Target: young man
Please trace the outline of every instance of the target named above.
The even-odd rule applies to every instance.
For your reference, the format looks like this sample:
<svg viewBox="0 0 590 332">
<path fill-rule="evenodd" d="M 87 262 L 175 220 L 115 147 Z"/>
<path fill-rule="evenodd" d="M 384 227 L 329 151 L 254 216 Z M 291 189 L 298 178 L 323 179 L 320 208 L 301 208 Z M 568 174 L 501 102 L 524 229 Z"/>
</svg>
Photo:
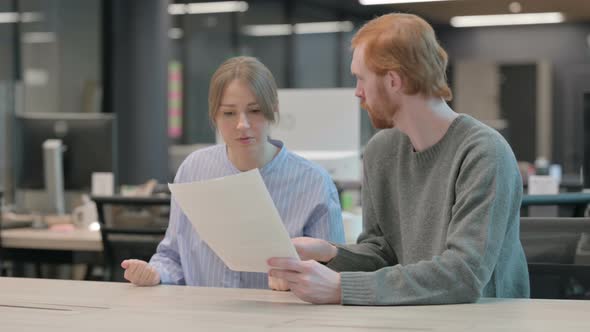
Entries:
<svg viewBox="0 0 590 332">
<path fill-rule="evenodd" d="M 526 261 L 519 237 L 519 214 L 522 192 L 522 184 L 515 158 L 508 144 L 497 132 L 469 116 L 456 114 L 444 101 L 453 98 L 445 77 L 447 54 L 438 44 L 432 27 L 419 17 L 407 14 L 388 14 L 370 21 L 352 39 L 353 56 L 351 70 L 357 79 L 356 93 L 375 127 L 384 129 L 372 138 L 365 150 L 362 195 L 364 229 L 356 245 L 335 246 L 324 240 L 309 238 L 293 239 L 302 261 L 283 258 L 269 259 L 270 276 L 284 279 L 295 294 L 303 300 L 314 303 L 334 303 L 366 305 L 435 304 L 473 302 L 482 297 L 529 297 L 529 282 Z"/>
</svg>

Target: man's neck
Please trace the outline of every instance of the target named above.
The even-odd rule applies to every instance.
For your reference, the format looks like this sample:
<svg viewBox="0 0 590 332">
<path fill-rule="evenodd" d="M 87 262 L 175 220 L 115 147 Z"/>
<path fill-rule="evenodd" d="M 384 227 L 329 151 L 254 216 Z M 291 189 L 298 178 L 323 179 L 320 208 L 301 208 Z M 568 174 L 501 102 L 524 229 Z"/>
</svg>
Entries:
<svg viewBox="0 0 590 332">
<path fill-rule="evenodd" d="M 394 116 L 394 120 L 395 126 L 409 137 L 415 151 L 423 151 L 434 145 L 442 139 L 453 121 L 458 115 L 447 105 L 445 101 L 439 98 L 425 98 L 422 96 L 405 96 L 405 99 L 400 109 Z"/>
</svg>

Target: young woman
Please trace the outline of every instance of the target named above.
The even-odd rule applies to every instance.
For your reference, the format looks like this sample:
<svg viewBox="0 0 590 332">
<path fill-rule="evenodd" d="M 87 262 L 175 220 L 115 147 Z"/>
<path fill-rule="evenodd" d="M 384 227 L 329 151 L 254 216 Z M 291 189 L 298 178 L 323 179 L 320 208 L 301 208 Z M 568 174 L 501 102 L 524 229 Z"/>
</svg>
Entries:
<svg viewBox="0 0 590 332">
<path fill-rule="evenodd" d="M 326 171 L 287 150 L 283 143 L 270 138 L 270 127 L 277 117 L 278 105 L 276 83 L 270 71 L 257 59 L 250 57 L 235 57 L 224 62 L 214 74 L 210 82 L 209 99 L 209 116 L 226 143 L 195 151 L 180 166 L 175 179 L 177 183 L 199 181 L 226 176 L 258 168 L 290 236 L 295 237 L 306 236 L 317 237 L 338 243 L 345 242 L 339 200 L 336 188 Z M 266 273 L 237 272 L 230 270 L 199 236 L 186 216 L 172 199 L 170 221 L 166 235 L 149 263 L 138 260 L 124 260 L 121 265 L 125 270 L 125 278 L 136 285 L 147 286 L 161 284 L 180 284 L 196 286 L 248 288 L 268 288 L 287 290 L 286 285 L 267 277 Z"/>
</svg>

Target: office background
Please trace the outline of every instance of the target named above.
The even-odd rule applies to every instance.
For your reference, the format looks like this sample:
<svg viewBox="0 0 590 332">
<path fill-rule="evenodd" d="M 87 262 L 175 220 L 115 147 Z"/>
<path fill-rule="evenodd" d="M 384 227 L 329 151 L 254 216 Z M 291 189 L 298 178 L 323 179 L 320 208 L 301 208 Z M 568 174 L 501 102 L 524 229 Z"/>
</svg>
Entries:
<svg viewBox="0 0 590 332">
<path fill-rule="evenodd" d="M 119 183 L 137 184 L 153 177 L 163 182 L 169 180 L 168 151 L 171 145 L 214 143 L 215 136 L 207 115 L 207 94 L 209 78 L 217 66 L 228 57 L 241 54 L 259 57 L 273 72 L 280 88 L 311 88 L 354 87 L 354 81 L 349 72 L 350 59 L 349 40 L 365 20 L 393 10 L 421 14 L 432 23 L 450 58 L 449 78 L 454 88 L 456 109 L 461 112 L 477 112 L 466 108 L 492 108 L 497 114 L 488 115 L 491 125 L 498 125 L 510 142 L 519 160 L 533 162 L 541 153 L 555 163 L 561 164 L 565 173 L 579 173 L 584 160 L 584 101 L 588 102 L 590 89 L 590 9 L 579 1 L 520 1 L 523 11 L 566 11 L 566 22 L 557 24 L 490 27 L 453 28 L 447 19 L 454 14 L 508 13 L 512 1 L 450 1 L 384 6 L 362 6 L 356 0 L 248 1 L 248 9 L 242 12 L 199 14 L 169 14 L 187 1 L 129 0 L 1 0 L 0 5 L 0 41 L 4 47 L 0 48 L 0 124 L 2 131 L 0 149 L 0 164 L 3 174 L 10 174 L 10 124 L 5 115 L 15 112 L 98 112 L 115 113 L 119 119 L 118 140 Z M 264 36 L 255 35 L 251 26 L 321 22 L 341 22 L 337 32 Z M 461 86 L 481 86 L 476 103 L 466 100 Z M 363 111 L 361 141 L 365 143 L 374 132 Z M 456 77 L 461 68 L 481 68 L 475 77 Z M 3 175 L 0 186 L 7 186 Z"/>
</svg>

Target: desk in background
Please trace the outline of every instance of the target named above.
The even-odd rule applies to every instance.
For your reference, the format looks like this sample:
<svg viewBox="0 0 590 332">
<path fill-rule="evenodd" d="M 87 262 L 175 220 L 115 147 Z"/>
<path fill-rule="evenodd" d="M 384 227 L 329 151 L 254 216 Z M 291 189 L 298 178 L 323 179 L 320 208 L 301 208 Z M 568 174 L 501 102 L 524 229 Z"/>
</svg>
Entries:
<svg viewBox="0 0 590 332">
<path fill-rule="evenodd" d="M 259 331 L 267 329 L 286 331 L 298 330 L 315 331 L 458 331 L 561 331 L 590 331 L 590 301 L 485 299 L 476 304 L 429 306 L 367 307 L 360 306 L 314 305 L 301 302 L 292 293 L 264 290 L 205 288 L 178 286 L 136 287 L 127 283 L 105 283 L 101 282 L 0 278 L 0 319 L 2 330 L 11 331 L 101 331 L 176 331 Z"/>
<path fill-rule="evenodd" d="M 44 229 L 17 228 L 0 230 L 0 248 L 4 259 L 17 263 L 18 268 L 13 272 L 17 275 L 24 275 L 24 269 L 21 263 L 34 263 L 37 276 L 41 276 L 40 264 L 46 263 L 53 264 L 87 264 L 91 266 L 102 265 L 105 260 L 103 253 L 104 244 L 101 232 L 81 229 L 75 229 L 71 231 L 63 232 Z M 100 220 L 105 221 L 103 206 L 107 204 L 128 206 L 147 206 L 162 205 L 169 206 L 171 197 L 130 197 L 110 196 L 108 197 L 92 197 L 97 204 Z M 163 226 L 156 229 L 124 229 L 123 233 L 131 236 L 139 232 L 145 235 L 163 235 L 167 227 Z M 148 244 L 152 247 L 149 256 L 155 252 L 155 246 L 160 242 L 158 240 Z M 118 270 L 116 274 L 121 278 L 122 274 Z M 90 268 L 85 278 L 90 277 Z M 109 227 L 104 227 L 103 233 Z M 112 263 L 118 265 L 119 261 Z"/>
<path fill-rule="evenodd" d="M 102 245 L 100 232 L 87 230 L 77 229 L 66 232 L 52 231 L 45 229 L 19 228 L 2 230 L 1 234 L 2 239 L 2 247 L 5 249 L 20 249 L 43 250 L 79 251 L 102 252 Z"/>
<path fill-rule="evenodd" d="M 549 195 L 524 195 L 522 199 L 521 208 L 525 208 L 531 206 L 550 206 L 552 205 L 572 207 L 574 210 L 573 217 L 583 217 L 587 206 L 590 202 L 590 193 L 579 192 L 577 193 L 565 193 Z"/>
<path fill-rule="evenodd" d="M 17 263 L 36 263 L 37 277 L 41 277 L 40 264 L 44 263 L 57 264 L 88 264 L 92 266 L 102 263 L 102 253 L 103 249 L 101 239 L 100 232 L 87 230 L 77 229 L 67 232 L 61 232 L 44 229 L 20 228 L 3 230 L 0 233 L 1 239 L 0 239 L 2 255 L 5 259 Z M 17 264 L 16 275 L 22 275 L 24 272 L 21 264 Z M 89 269 L 85 278 L 88 278 Z"/>
</svg>

